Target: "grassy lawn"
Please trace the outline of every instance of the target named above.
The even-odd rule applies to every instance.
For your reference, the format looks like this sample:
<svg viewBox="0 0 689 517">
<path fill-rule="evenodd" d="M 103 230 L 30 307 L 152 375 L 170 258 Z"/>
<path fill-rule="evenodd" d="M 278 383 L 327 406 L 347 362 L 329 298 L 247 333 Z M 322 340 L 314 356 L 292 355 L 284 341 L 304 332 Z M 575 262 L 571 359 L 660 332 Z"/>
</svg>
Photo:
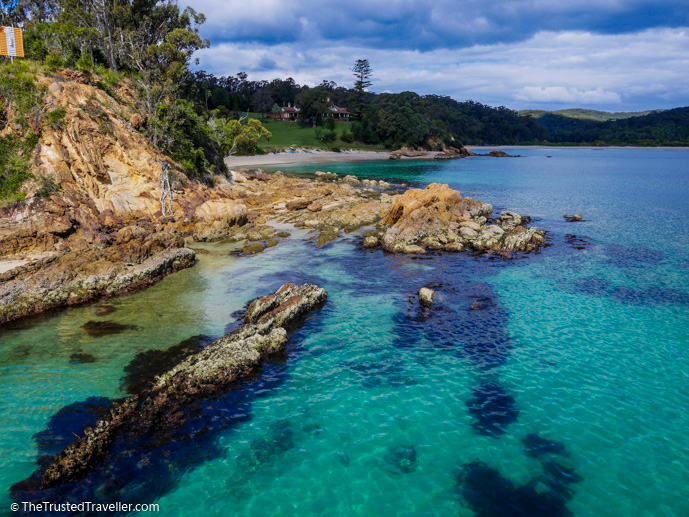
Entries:
<svg viewBox="0 0 689 517">
<path fill-rule="evenodd" d="M 334 147 L 338 147 L 341 149 L 354 149 L 371 150 L 382 149 L 382 146 L 375 146 L 365 145 L 357 142 L 349 143 L 342 142 L 339 137 L 345 130 L 351 130 L 352 122 L 337 122 L 335 131 L 339 136 L 333 143 L 324 143 L 316 138 L 314 128 L 303 128 L 301 124 L 297 122 L 287 122 L 266 118 L 262 119 L 260 113 L 250 113 L 249 116 L 258 120 L 272 133 L 272 137 L 270 141 L 263 139 L 259 142 L 259 147 L 266 151 L 270 151 L 276 148 L 282 148 L 291 146 L 300 147 L 307 147 L 327 149 Z"/>
</svg>

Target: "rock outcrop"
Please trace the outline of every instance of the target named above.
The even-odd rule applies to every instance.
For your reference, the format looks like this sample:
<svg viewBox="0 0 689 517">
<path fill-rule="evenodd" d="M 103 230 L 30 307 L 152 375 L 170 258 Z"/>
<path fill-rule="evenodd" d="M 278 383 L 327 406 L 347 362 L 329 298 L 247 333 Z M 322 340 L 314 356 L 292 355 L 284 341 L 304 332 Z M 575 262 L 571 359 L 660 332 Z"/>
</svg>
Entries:
<svg viewBox="0 0 689 517">
<path fill-rule="evenodd" d="M 142 435 L 155 431 L 176 429 L 184 424 L 187 410 L 199 401 L 206 400 L 227 390 L 237 381 L 250 375 L 258 369 L 265 358 L 284 349 L 289 331 L 302 320 L 304 316 L 324 303 L 327 297 L 326 291 L 314 285 L 285 284 L 272 294 L 256 300 L 249 305 L 244 325 L 187 358 L 154 380 L 152 387 L 121 401 L 114 402 L 109 415 L 84 431 L 84 435 L 52 459 L 46 467 L 27 480 L 14 487 L 19 490 L 47 488 L 87 476 L 93 467 L 105 458 L 113 444 L 118 438 L 127 433 Z"/>
<path fill-rule="evenodd" d="M 566 214 L 562 217 L 568 222 L 578 222 L 583 220 L 584 219 L 583 215 L 579 214 L 569 215 L 570 214 Z"/>
<path fill-rule="evenodd" d="M 457 147 L 452 146 L 442 147 L 442 152 L 436 154 L 434 158 L 439 160 L 444 159 L 452 159 L 463 158 L 476 155 L 472 151 L 463 146 Z"/>
<path fill-rule="evenodd" d="M 491 204 L 473 200 L 469 197 L 462 198 L 461 194 L 445 185 L 433 183 L 424 189 L 410 189 L 403 194 L 394 197 L 389 211 L 379 224 L 378 234 L 367 235 L 366 247 L 374 246 L 373 237 L 377 239 L 384 249 L 391 252 L 421 253 L 428 249 L 452 251 L 461 251 L 467 247 L 479 250 L 494 251 L 532 251 L 545 243 L 544 232 L 533 228 L 526 228 L 521 217 L 513 212 L 504 212 L 495 220 L 489 221 L 493 211 Z"/>
<path fill-rule="evenodd" d="M 425 152 L 427 151 L 412 149 L 406 146 L 401 147 L 403 148 L 397 150 L 390 153 L 389 159 L 394 160 L 399 159 L 403 157 L 410 158 L 416 158 L 425 156 L 429 153 Z"/>
<path fill-rule="evenodd" d="M 127 227 L 116 234 L 119 241 L 108 247 L 68 252 L 57 256 L 45 258 L 9 271 L 0 276 L 0 324 L 62 306 L 79 304 L 99 298 L 128 293 L 149 286 L 169 274 L 194 264 L 196 254 L 191 250 L 183 247 L 180 238 L 163 232 L 144 238 L 137 235 L 139 227 Z"/>
</svg>

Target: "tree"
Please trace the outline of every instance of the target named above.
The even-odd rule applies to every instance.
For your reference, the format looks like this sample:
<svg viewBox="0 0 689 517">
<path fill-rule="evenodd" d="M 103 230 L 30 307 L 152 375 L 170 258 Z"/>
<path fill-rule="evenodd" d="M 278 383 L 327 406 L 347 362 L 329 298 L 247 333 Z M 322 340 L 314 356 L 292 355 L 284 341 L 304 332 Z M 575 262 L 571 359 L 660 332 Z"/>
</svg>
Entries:
<svg viewBox="0 0 689 517">
<path fill-rule="evenodd" d="M 295 105 L 298 105 L 300 110 L 298 116 L 300 121 L 304 123 L 310 122 L 314 127 L 322 123 L 324 115 L 328 113 L 329 109 L 332 105 L 328 100 L 328 92 L 321 87 L 301 90 L 303 91 L 296 96 Z"/>
<path fill-rule="evenodd" d="M 372 84 L 371 78 L 373 74 L 372 69 L 367 59 L 358 59 L 351 70 L 354 74 L 355 78 L 354 87 L 354 102 L 352 108 L 353 113 L 356 120 L 362 120 L 364 108 L 364 97 L 366 93 L 366 89 Z"/>
<path fill-rule="evenodd" d="M 268 140 L 272 137 L 271 133 L 261 125 L 260 121 L 253 119 L 249 119 L 246 125 L 242 125 L 241 120 L 232 120 L 217 118 L 209 122 L 210 127 L 216 131 L 222 150 L 225 155 L 239 151 L 242 154 L 249 155 L 257 153 L 259 140 L 264 137 Z"/>
<path fill-rule="evenodd" d="M 262 117 L 264 117 L 265 112 L 269 110 L 274 103 L 274 101 L 266 89 L 261 89 L 254 94 L 252 98 L 252 104 L 255 110 L 261 113 Z"/>
<path fill-rule="evenodd" d="M 277 103 L 273 104 L 273 105 L 271 110 L 274 116 L 279 118 L 281 114 L 281 110 L 282 111 L 280 107 Z"/>
</svg>

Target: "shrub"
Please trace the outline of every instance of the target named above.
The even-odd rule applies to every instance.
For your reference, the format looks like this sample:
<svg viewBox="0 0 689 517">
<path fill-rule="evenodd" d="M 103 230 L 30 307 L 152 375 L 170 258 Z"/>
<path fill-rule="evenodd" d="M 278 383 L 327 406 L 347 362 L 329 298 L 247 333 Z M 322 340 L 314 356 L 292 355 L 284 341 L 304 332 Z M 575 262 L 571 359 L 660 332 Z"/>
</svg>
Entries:
<svg viewBox="0 0 689 517">
<path fill-rule="evenodd" d="M 60 54 L 57 49 L 51 49 L 45 59 L 45 65 L 52 71 L 57 71 L 65 66 L 65 62 Z"/>
<path fill-rule="evenodd" d="M 328 131 L 323 134 L 322 141 L 326 143 L 334 142 L 336 140 L 337 136 L 336 132 L 334 131 Z"/>
<path fill-rule="evenodd" d="M 333 152 L 334 152 L 338 153 L 342 151 L 341 150 L 339 147 L 335 146 L 334 146 L 329 149 Z"/>
<path fill-rule="evenodd" d="M 26 194 L 19 191 L 22 184 L 31 177 L 29 170 L 29 161 L 23 156 L 33 149 L 29 149 L 31 143 L 22 142 L 16 137 L 12 136 L 8 136 L 0 140 L 0 199 L 5 200 L 15 200 L 24 199 Z"/>
<path fill-rule="evenodd" d="M 51 178 L 44 176 L 40 176 L 36 179 L 38 179 L 40 185 L 36 193 L 38 197 L 47 199 L 53 194 L 59 191 L 60 188 L 58 184 L 54 182 Z"/>
<path fill-rule="evenodd" d="M 347 143 L 353 143 L 354 141 L 354 137 L 353 133 L 349 130 L 343 130 L 343 131 L 340 137 L 341 141 Z"/>
<path fill-rule="evenodd" d="M 46 116 L 46 122 L 49 127 L 54 130 L 64 127 L 64 120 L 66 115 L 66 111 L 64 107 L 59 107 L 49 112 Z"/>
</svg>

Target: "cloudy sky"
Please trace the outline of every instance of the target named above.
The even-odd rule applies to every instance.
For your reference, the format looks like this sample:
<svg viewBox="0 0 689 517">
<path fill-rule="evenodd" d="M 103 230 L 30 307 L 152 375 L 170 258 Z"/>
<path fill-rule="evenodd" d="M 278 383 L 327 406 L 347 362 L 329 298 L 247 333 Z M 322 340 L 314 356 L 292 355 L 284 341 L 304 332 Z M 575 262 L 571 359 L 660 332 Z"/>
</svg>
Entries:
<svg viewBox="0 0 689 517">
<path fill-rule="evenodd" d="M 368 59 L 374 70 L 373 92 L 413 90 L 421 94 L 433 93 L 517 109 L 554 109 L 577 107 L 616 111 L 628 111 L 689 106 L 689 0 L 433 0 L 186 0 L 187 4 L 208 16 L 200 32 L 211 41 L 211 48 L 199 51 L 200 68 L 220 76 L 246 71 L 252 80 L 293 77 L 298 83 L 314 85 L 326 79 L 350 86 L 353 80 L 350 68 L 358 57 Z"/>
</svg>

